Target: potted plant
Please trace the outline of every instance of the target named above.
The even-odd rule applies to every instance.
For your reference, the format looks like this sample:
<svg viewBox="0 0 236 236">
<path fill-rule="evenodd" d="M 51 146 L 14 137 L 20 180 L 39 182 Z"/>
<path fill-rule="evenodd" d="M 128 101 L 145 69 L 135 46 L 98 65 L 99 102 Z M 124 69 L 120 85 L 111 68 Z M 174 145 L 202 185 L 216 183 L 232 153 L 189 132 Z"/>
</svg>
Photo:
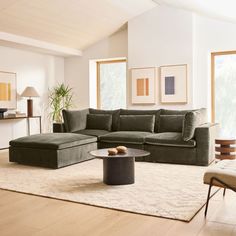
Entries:
<svg viewBox="0 0 236 236">
<path fill-rule="evenodd" d="M 64 109 L 68 109 L 72 107 L 72 96 L 73 98 L 72 88 L 71 88 L 63 83 L 59 84 L 50 90 L 49 95 L 49 103 L 52 110 L 52 111 L 50 114 L 52 118 L 53 124 L 53 132 L 63 132 L 64 130 L 63 119 L 62 114 L 62 110 Z"/>
</svg>

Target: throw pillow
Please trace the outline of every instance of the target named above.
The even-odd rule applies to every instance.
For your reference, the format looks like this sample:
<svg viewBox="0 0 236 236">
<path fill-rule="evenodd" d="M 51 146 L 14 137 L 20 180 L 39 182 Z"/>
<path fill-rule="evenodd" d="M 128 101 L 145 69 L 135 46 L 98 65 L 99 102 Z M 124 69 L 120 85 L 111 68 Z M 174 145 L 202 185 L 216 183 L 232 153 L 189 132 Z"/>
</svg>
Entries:
<svg viewBox="0 0 236 236">
<path fill-rule="evenodd" d="M 197 111 L 193 111 L 186 113 L 184 118 L 183 125 L 182 136 L 184 141 L 187 141 L 193 138 L 194 136 L 195 128 L 201 124 L 201 119 L 202 121 L 201 115 L 201 111 L 199 110 L 195 110 Z"/>
<path fill-rule="evenodd" d="M 155 116 L 153 115 L 120 115 L 119 128 L 120 131 L 139 131 L 150 132 L 154 132 Z"/>
<path fill-rule="evenodd" d="M 112 115 L 106 114 L 88 114 L 87 117 L 87 122 L 86 129 L 93 129 L 104 130 L 111 131 L 112 123 Z"/>
<path fill-rule="evenodd" d="M 168 132 L 182 132 L 183 121 L 184 117 L 183 115 L 160 115 L 160 118 L 158 131 L 159 133 Z"/>
</svg>

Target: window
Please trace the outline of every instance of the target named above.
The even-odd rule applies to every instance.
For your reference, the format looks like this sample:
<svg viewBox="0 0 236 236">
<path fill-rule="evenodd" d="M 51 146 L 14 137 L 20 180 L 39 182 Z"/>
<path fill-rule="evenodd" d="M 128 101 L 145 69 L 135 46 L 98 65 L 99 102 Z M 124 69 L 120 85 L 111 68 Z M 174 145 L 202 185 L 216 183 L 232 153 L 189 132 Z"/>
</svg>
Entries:
<svg viewBox="0 0 236 236">
<path fill-rule="evenodd" d="M 236 51 L 234 52 L 222 52 L 212 53 L 212 120 L 215 122 L 220 123 L 221 131 L 222 136 L 230 137 L 236 135 L 236 108 L 235 110 L 236 104 Z"/>
<path fill-rule="evenodd" d="M 126 108 L 126 73 L 127 75 L 126 68 L 126 60 L 113 60 L 111 61 L 101 61 L 97 62 L 97 107 L 103 109 L 111 109 Z"/>
</svg>

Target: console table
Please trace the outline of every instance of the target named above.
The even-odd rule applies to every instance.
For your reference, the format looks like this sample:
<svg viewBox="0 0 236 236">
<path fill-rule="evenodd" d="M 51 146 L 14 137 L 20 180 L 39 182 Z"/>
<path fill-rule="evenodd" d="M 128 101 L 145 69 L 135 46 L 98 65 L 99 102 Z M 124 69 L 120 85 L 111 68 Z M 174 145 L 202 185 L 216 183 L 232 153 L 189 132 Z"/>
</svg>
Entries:
<svg viewBox="0 0 236 236">
<path fill-rule="evenodd" d="M 20 120 L 25 119 L 27 122 L 27 131 L 28 137 L 31 133 L 30 128 L 30 120 L 33 119 L 38 119 L 39 121 L 39 130 L 41 134 L 42 132 L 42 127 L 41 116 L 34 116 L 30 117 L 26 116 L 12 117 L 7 117 L 7 116 L 3 118 L 0 118 L 0 123 L 1 121 Z M 8 147 L 6 148 L 0 148 L 1 149 L 7 149 Z"/>
</svg>

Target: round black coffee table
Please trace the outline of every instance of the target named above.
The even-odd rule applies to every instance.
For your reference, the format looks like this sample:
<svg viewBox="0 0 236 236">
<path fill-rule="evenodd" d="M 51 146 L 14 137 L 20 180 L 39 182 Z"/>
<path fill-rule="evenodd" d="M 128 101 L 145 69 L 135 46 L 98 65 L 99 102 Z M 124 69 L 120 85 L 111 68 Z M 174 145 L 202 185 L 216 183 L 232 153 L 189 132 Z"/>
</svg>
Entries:
<svg viewBox="0 0 236 236">
<path fill-rule="evenodd" d="M 110 155 L 108 153 L 108 149 L 101 149 L 95 150 L 90 152 L 91 155 L 97 158 L 103 159 L 103 181 L 105 184 L 112 185 L 118 185 L 133 184 L 135 181 L 134 175 L 135 171 L 134 165 L 135 161 L 135 157 L 141 157 L 150 155 L 150 153 L 146 151 L 137 149 L 128 148 L 126 153 L 124 154 Z"/>
</svg>

